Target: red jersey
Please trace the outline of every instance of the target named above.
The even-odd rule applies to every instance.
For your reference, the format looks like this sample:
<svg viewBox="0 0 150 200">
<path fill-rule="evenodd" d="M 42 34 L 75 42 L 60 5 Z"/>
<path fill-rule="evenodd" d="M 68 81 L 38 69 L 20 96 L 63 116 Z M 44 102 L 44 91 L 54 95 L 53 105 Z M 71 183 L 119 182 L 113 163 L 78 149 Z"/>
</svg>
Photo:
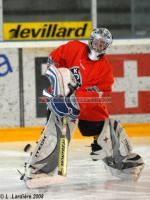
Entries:
<svg viewBox="0 0 150 200">
<path fill-rule="evenodd" d="M 90 91 L 87 89 L 95 86 L 101 91 L 105 93 L 106 92 L 111 92 L 111 87 L 113 83 L 113 78 L 112 67 L 111 65 L 105 56 L 103 56 L 97 61 L 93 61 L 88 58 L 88 48 L 86 44 L 79 41 L 72 41 L 65 44 L 63 45 L 54 50 L 50 55 L 53 61 L 57 63 L 59 67 L 72 68 L 76 65 L 79 69 L 81 77 L 81 83 L 82 81 L 81 87 L 80 87 L 76 90 L 75 94 L 78 100 L 80 107 L 80 116 L 79 118 L 83 120 L 95 121 L 99 121 L 104 120 L 109 116 L 107 108 L 107 104 L 103 103 L 104 102 L 85 103 L 81 103 L 79 99 L 82 97 L 82 100 L 85 96 L 85 100 L 87 98 L 97 97 L 99 96 L 98 92 Z"/>
</svg>

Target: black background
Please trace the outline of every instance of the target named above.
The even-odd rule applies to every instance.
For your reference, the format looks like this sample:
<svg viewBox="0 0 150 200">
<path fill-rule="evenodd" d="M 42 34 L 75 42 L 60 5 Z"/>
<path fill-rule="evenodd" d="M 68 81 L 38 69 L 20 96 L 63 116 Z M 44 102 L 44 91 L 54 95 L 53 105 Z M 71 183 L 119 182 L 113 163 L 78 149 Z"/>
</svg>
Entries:
<svg viewBox="0 0 150 200">
<path fill-rule="evenodd" d="M 46 117 L 47 110 L 46 108 L 46 104 L 40 102 L 40 98 L 42 97 L 42 92 L 44 88 L 48 88 L 49 86 L 49 82 L 47 78 L 41 74 L 42 70 L 41 67 L 42 69 L 42 64 L 46 64 L 48 59 L 47 57 L 35 57 L 35 69 L 36 85 L 35 83 L 36 87 L 36 115 L 37 119 L 39 117 Z"/>
</svg>

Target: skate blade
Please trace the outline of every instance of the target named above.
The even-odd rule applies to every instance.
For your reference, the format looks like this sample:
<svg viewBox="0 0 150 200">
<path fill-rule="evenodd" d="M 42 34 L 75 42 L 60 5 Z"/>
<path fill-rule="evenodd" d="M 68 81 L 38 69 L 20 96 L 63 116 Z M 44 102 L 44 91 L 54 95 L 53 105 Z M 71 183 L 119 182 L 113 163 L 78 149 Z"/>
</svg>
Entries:
<svg viewBox="0 0 150 200">
<path fill-rule="evenodd" d="M 27 187 L 27 188 L 31 189 L 38 188 L 46 187 L 47 186 L 60 184 L 64 183 L 66 179 L 66 177 L 57 175 L 57 176 L 46 177 L 42 177 L 33 179 L 26 180 L 25 183 Z"/>
</svg>

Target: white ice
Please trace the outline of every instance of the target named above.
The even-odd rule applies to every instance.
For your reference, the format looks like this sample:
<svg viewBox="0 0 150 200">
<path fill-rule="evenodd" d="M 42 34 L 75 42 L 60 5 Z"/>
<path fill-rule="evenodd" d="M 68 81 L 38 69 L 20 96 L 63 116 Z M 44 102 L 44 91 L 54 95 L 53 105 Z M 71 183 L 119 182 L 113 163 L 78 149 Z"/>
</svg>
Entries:
<svg viewBox="0 0 150 200">
<path fill-rule="evenodd" d="M 150 200 L 150 138 L 149 137 L 145 138 L 135 138 L 131 140 L 134 147 L 134 151 L 138 153 L 143 156 L 145 163 L 145 167 L 141 176 L 137 183 L 123 182 L 112 176 L 105 169 L 102 161 L 97 161 L 93 162 L 89 155 L 90 151 L 90 147 L 91 140 L 73 140 L 69 148 L 70 148 L 68 166 L 68 173 L 66 182 L 62 184 L 58 185 L 54 185 L 41 189 L 27 189 L 23 181 L 19 180 L 19 175 L 17 169 L 23 172 L 23 165 L 29 155 L 30 154 L 23 151 L 24 145 L 27 144 L 23 142 L 13 143 L 0 143 L 0 199 L 12 199 L 12 193 L 15 199 L 15 195 L 25 195 L 22 199 L 34 199 L 53 200 L 57 199 L 58 200 L 108 200 Z M 33 148 L 35 144 L 33 142 L 32 146 Z M 38 194 L 43 194 L 43 197 Z M 21 199 L 22 197 L 17 198 L 17 199 Z"/>
</svg>

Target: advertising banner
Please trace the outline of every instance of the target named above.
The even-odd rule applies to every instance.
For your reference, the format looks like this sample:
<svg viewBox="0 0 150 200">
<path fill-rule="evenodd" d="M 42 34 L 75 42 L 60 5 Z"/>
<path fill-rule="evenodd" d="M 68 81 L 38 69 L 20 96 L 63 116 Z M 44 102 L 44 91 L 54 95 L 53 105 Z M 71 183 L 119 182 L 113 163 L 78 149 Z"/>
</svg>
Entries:
<svg viewBox="0 0 150 200">
<path fill-rule="evenodd" d="M 25 40 L 53 40 L 72 39 L 85 39 L 89 38 L 92 27 L 92 23 L 90 21 L 86 21 L 84 22 L 40 22 L 12 23 L 4 23 L 3 32 L 4 30 L 4 40 L 8 40 L 7 41 L 11 40 L 15 41 L 20 40 L 24 41 Z"/>
<path fill-rule="evenodd" d="M 126 117 L 126 122 L 128 119 L 128 122 L 133 121 L 146 121 L 150 120 L 150 100 L 149 102 L 150 96 L 150 56 L 149 52 L 144 54 L 121 54 L 109 55 L 108 57 L 113 66 L 114 74 L 115 78 L 115 82 L 113 86 L 112 100 L 112 104 L 108 105 L 110 113 L 114 115 L 119 115 L 123 117 L 127 116 Z"/>
</svg>

